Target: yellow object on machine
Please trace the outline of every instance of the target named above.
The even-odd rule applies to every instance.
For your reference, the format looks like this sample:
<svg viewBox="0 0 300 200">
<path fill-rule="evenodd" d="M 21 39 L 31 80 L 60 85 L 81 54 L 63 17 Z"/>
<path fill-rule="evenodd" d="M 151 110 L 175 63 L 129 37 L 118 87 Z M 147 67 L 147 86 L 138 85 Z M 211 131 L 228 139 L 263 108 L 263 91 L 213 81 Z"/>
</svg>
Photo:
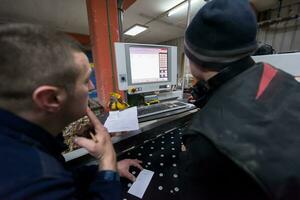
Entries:
<svg viewBox="0 0 300 200">
<path fill-rule="evenodd" d="M 150 95 L 144 96 L 144 101 L 145 105 L 149 106 L 150 105 L 160 103 L 159 99 L 158 98 L 157 94 L 153 95 Z"/>
<path fill-rule="evenodd" d="M 160 102 L 159 100 L 152 100 L 148 102 L 145 102 L 145 105 L 150 106 L 148 105 L 156 104 Z"/>
<path fill-rule="evenodd" d="M 125 103 L 122 99 L 121 95 L 117 93 L 113 92 L 112 91 L 110 98 L 109 109 L 113 111 L 118 110 L 123 110 L 129 107 L 129 106 L 126 102 Z"/>
</svg>

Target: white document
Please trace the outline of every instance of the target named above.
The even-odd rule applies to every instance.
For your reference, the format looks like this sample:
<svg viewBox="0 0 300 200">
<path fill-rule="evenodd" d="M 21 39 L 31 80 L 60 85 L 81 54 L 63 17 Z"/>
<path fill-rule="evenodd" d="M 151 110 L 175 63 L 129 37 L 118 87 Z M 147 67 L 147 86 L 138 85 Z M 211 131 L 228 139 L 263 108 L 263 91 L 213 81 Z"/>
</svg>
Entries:
<svg viewBox="0 0 300 200">
<path fill-rule="evenodd" d="M 108 130 L 108 132 L 114 132 L 129 131 L 138 130 L 139 128 L 138 120 L 137 115 L 137 107 L 131 107 L 122 111 L 110 111 L 107 119 L 104 124 L 104 125 Z"/>
<path fill-rule="evenodd" d="M 139 174 L 136 179 L 134 183 L 132 185 L 128 191 L 128 193 L 133 195 L 142 199 L 143 196 L 154 174 L 154 172 L 149 170 L 143 169 Z"/>
</svg>

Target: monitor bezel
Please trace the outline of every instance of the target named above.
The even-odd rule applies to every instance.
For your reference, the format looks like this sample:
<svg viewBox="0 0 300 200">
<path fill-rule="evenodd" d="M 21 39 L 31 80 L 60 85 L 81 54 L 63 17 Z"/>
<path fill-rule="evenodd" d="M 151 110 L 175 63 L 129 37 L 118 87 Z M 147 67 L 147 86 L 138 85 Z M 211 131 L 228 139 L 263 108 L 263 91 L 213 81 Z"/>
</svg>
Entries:
<svg viewBox="0 0 300 200">
<path fill-rule="evenodd" d="M 127 76 L 128 86 L 133 85 L 139 85 L 156 84 L 161 84 L 168 83 L 172 81 L 171 60 L 171 51 L 172 51 L 171 47 L 167 46 L 159 45 L 152 45 L 146 44 L 148 45 L 140 44 L 142 45 L 136 44 L 126 44 L 125 46 L 125 50 L 126 60 Z M 157 48 L 155 49 L 161 48 L 165 48 L 167 49 L 167 53 L 168 71 L 168 76 L 167 80 L 163 81 L 144 82 L 138 83 L 134 83 L 132 82 L 131 63 L 130 53 L 129 49 L 132 47 L 149 48 Z"/>
</svg>

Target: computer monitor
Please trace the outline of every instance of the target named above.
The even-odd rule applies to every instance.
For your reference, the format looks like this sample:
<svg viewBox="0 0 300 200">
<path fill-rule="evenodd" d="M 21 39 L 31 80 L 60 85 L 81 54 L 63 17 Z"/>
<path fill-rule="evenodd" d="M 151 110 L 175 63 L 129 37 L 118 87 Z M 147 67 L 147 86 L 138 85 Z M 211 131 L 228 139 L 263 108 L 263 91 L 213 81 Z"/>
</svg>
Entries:
<svg viewBox="0 0 300 200">
<path fill-rule="evenodd" d="M 172 85 L 177 85 L 177 47 L 172 46 L 160 45 L 146 44 L 128 43 L 124 43 L 116 42 L 115 45 L 115 49 L 116 63 L 118 78 L 118 85 L 120 90 L 127 90 L 129 94 L 142 93 L 164 90 L 170 90 Z"/>
</svg>

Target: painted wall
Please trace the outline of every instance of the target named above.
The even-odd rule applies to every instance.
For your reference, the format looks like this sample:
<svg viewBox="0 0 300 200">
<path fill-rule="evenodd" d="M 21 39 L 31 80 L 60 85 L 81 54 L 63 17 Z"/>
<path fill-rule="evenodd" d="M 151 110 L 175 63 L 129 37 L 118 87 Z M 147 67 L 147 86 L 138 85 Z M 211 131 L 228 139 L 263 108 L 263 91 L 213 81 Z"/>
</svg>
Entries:
<svg viewBox="0 0 300 200">
<path fill-rule="evenodd" d="M 259 23 L 258 21 L 259 27 L 257 38 L 258 42 L 265 43 L 270 45 L 274 48 L 277 53 L 292 52 L 300 51 L 300 1 L 290 0 L 284 0 L 283 7 L 279 13 L 278 9 L 271 10 L 258 14 Z M 277 19 L 283 18 L 287 18 L 290 17 L 293 19 L 285 20 L 287 21 L 276 22 L 268 25 L 266 22 L 270 22 Z M 298 16 L 296 19 L 291 17 Z"/>
<path fill-rule="evenodd" d="M 300 77 L 300 69 L 299 65 L 300 57 L 300 52 L 296 53 L 280 54 L 265 55 L 251 57 L 257 62 L 261 62 L 268 63 L 276 67 L 277 68 L 282 70 L 294 76 L 299 77 Z"/>
</svg>

